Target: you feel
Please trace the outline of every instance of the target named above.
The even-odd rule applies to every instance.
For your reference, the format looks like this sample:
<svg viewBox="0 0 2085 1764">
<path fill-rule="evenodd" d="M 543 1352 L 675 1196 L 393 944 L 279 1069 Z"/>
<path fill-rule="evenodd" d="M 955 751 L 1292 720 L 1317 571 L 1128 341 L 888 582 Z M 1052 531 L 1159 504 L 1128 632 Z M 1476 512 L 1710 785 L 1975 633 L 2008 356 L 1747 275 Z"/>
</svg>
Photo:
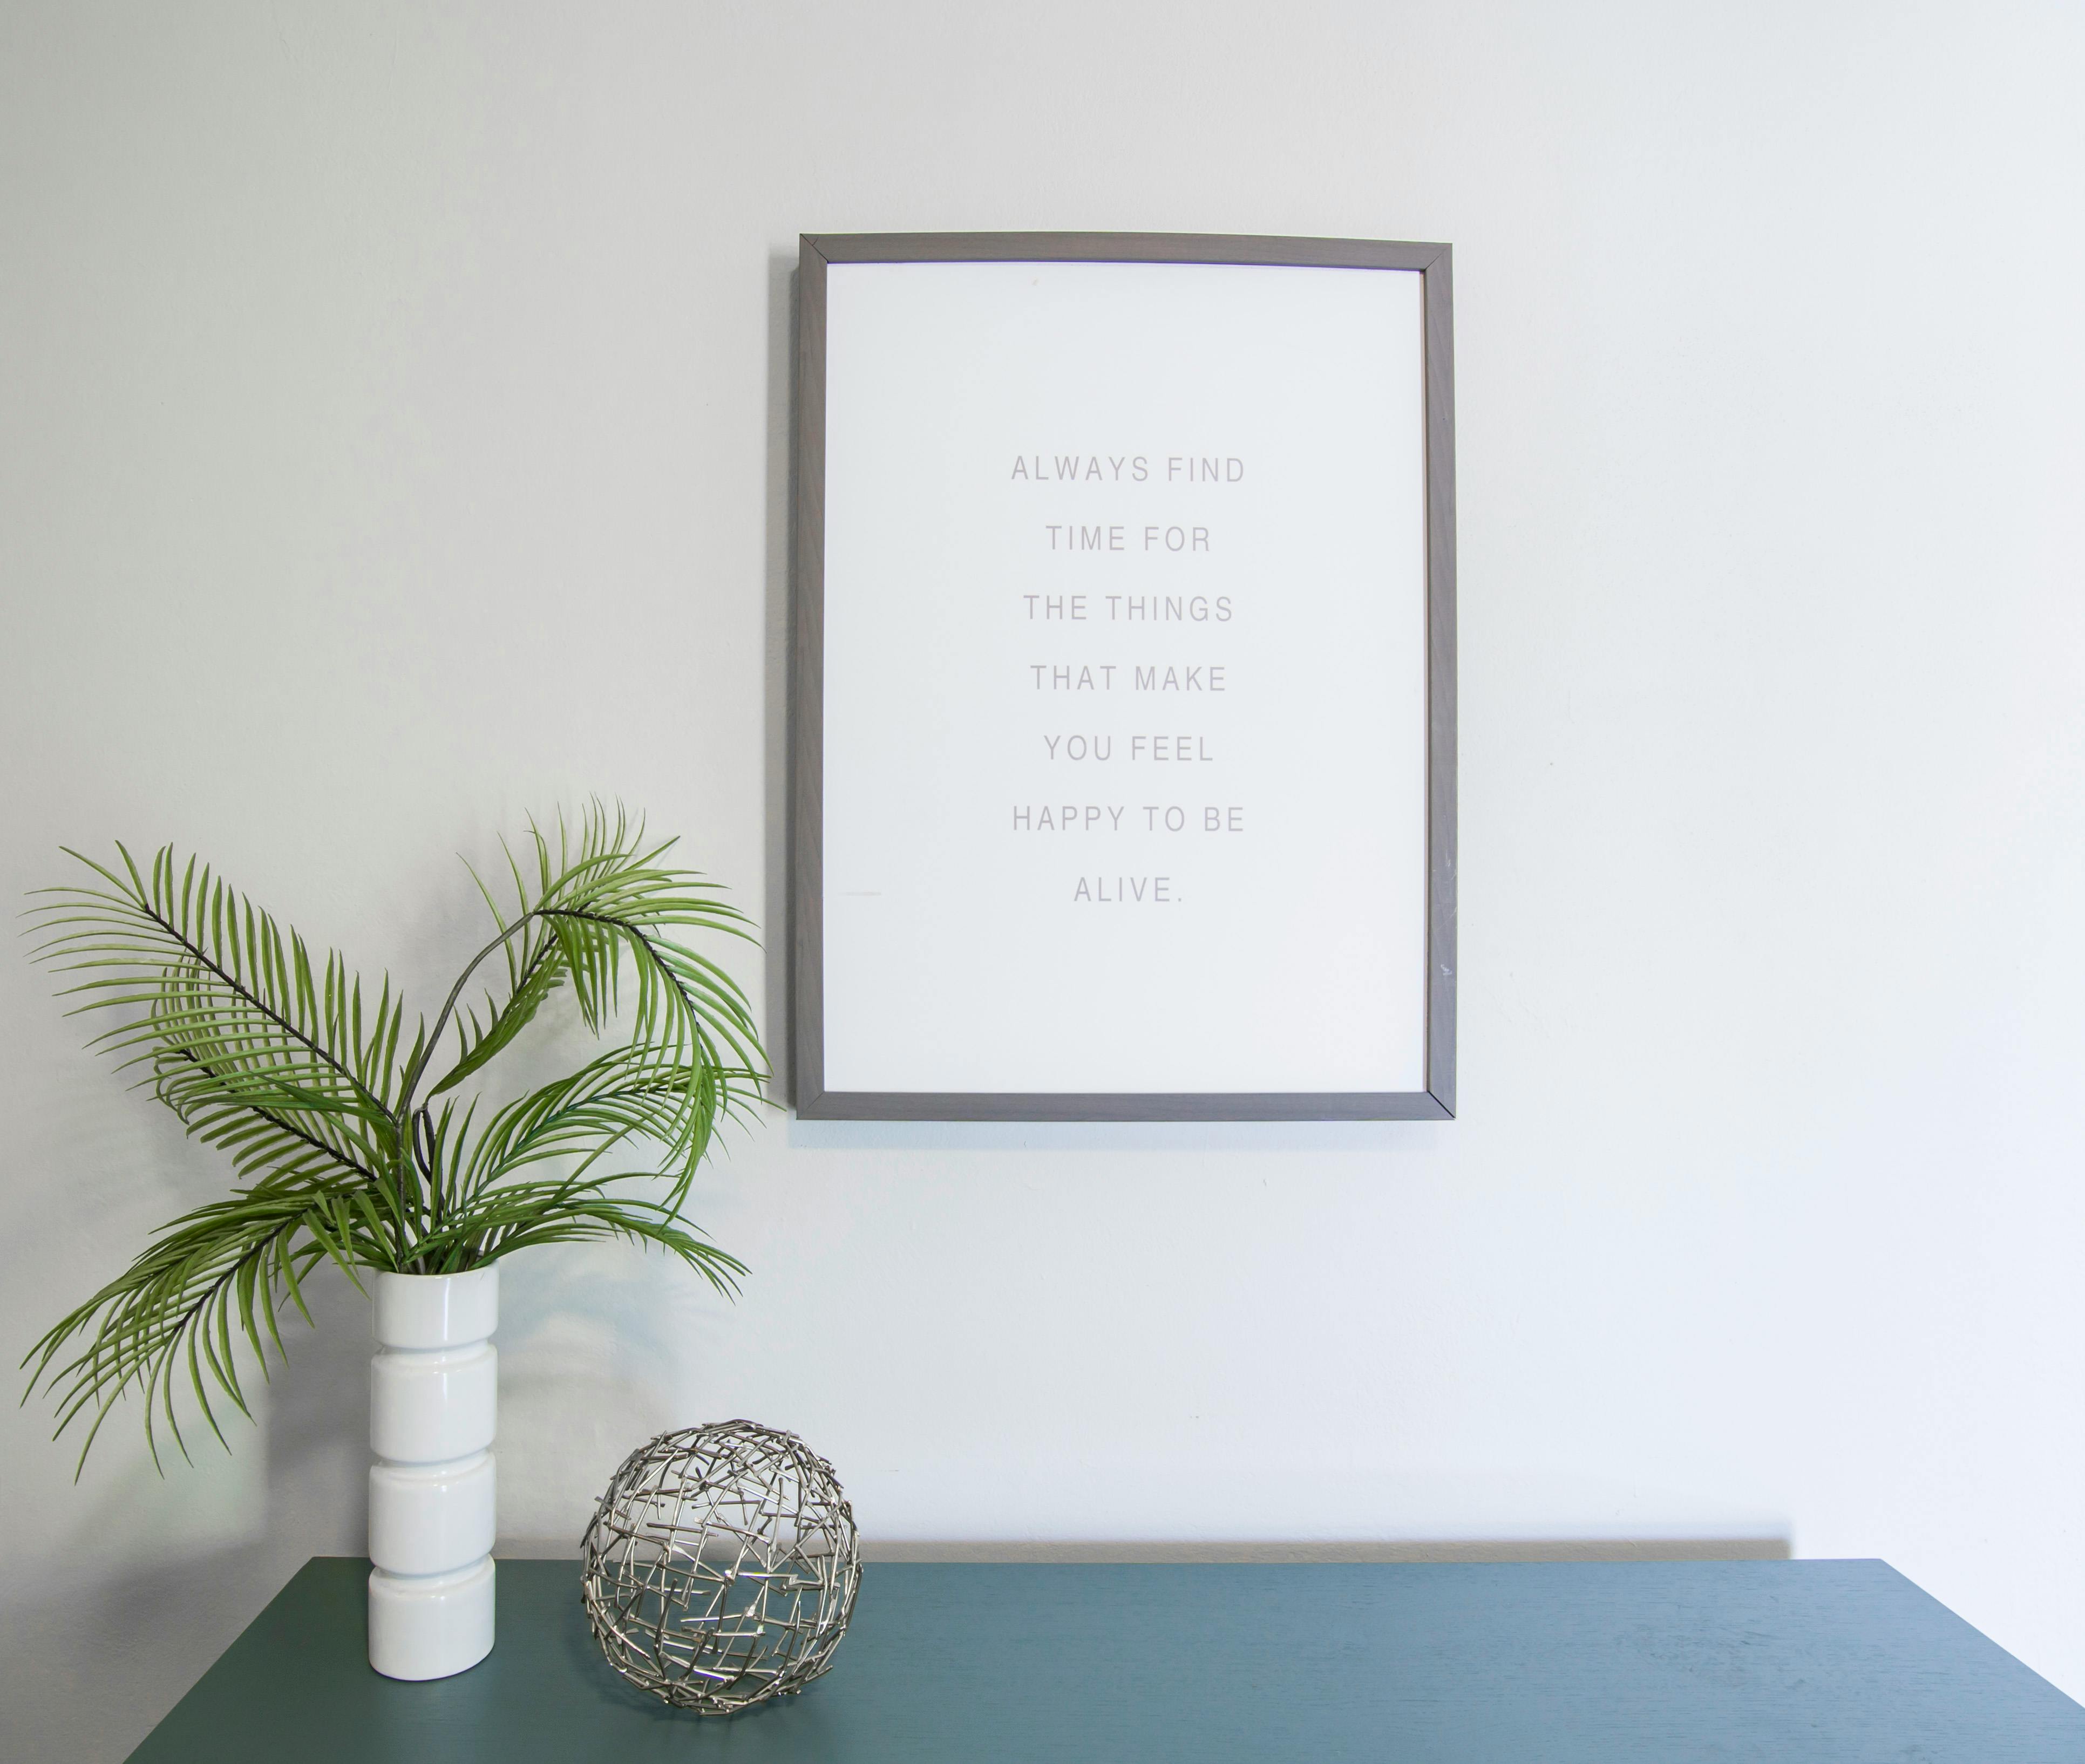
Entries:
<svg viewBox="0 0 2085 1764">
<path fill-rule="evenodd" d="M 1215 757 L 1207 753 L 1206 736 L 1194 734 L 1133 734 L 1128 737 L 1128 760 L 1169 763 L 1212 762 Z M 1115 736 L 1109 735 L 1042 735 L 1050 758 L 1078 761 L 1093 761 L 1105 762 L 1111 760 Z"/>
</svg>

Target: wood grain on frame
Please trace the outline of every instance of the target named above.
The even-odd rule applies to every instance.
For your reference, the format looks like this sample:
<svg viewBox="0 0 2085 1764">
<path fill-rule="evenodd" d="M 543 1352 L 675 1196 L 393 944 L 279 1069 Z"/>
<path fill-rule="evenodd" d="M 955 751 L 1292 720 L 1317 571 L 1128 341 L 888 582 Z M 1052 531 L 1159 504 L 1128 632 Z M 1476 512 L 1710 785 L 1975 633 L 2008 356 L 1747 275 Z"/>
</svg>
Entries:
<svg viewBox="0 0 2085 1764">
<path fill-rule="evenodd" d="M 1141 234 L 990 233 L 803 235 L 796 297 L 796 383 L 794 423 L 789 863 L 792 1099 L 799 1116 L 809 1119 L 996 1121 L 1277 1121 L 1452 1118 L 1455 1110 L 1455 1003 L 1457 964 L 1455 541 L 1451 252 L 1447 244 L 1262 236 Z M 823 646 L 826 273 L 828 264 L 907 261 L 1161 262 L 1415 270 L 1422 276 L 1425 440 L 1428 871 L 1425 1088 L 1420 1091 L 1368 1092 L 838 1092 L 825 1088 L 823 1020 Z"/>
</svg>

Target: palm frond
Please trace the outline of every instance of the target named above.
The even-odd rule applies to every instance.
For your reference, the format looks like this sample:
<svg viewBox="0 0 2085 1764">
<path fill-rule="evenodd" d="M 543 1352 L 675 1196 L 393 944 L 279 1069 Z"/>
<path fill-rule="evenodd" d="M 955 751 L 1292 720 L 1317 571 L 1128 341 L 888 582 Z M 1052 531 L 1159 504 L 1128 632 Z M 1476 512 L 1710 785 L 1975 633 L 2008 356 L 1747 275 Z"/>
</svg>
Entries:
<svg viewBox="0 0 2085 1764">
<path fill-rule="evenodd" d="M 648 1172 L 582 1180 L 544 1180 L 501 1184 L 476 1196 L 457 1216 L 450 1229 L 428 1240 L 430 1259 L 447 1262 L 467 1245 L 479 1261 L 543 1245 L 617 1239 L 638 1244 L 658 1244 L 693 1268 L 720 1292 L 734 1293 L 745 1265 L 699 1236 L 680 1219 L 677 1206 L 615 1192 L 617 1184 L 656 1180 Z"/>
<path fill-rule="evenodd" d="M 722 890 L 698 872 L 668 867 L 662 861 L 677 841 L 647 844 L 643 824 L 594 804 L 575 832 L 560 816 L 554 850 L 549 833 L 532 824 L 533 878 L 508 852 L 516 897 L 511 918 L 479 880 L 500 934 L 474 960 L 436 1020 L 431 1045 L 452 1024 L 460 1041 L 458 1060 L 429 1090 L 436 1096 L 461 1083 L 512 1041 L 559 985 L 570 983 L 584 1021 L 597 1033 L 618 1005 L 626 956 L 636 988 L 630 1029 L 632 1045 L 656 1047 L 663 1062 L 686 1063 L 696 1056 L 764 1076 L 766 1065 L 746 996 L 726 973 L 674 935 L 682 931 L 717 932 L 750 940 L 749 920 L 721 898 Z M 486 999 L 486 1018 L 456 1010 L 470 972 L 496 951 L 504 952 L 509 990 L 504 1003 Z"/>
<path fill-rule="evenodd" d="M 121 1275 L 48 1330 L 25 1358 L 32 1392 L 42 1384 L 57 1400 L 58 1435 L 82 1417 L 91 1418 L 79 1455 L 82 1465 L 110 1410 L 127 1391 L 142 1395 L 147 1436 L 155 1465 L 160 1463 L 159 1425 L 163 1421 L 178 1450 L 189 1457 L 174 1400 L 185 1389 L 220 1444 L 227 1444 L 216 1408 L 220 1401 L 251 1415 L 236 1359 L 234 1325 L 257 1355 L 265 1376 L 269 1346 L 284 1355 L 278 1314 L 292 1306 L 310 1322 L 302 1282 L 316 1263 L 330 1258 L 348 1270 L 373 1258 L 378 1219 L 367 1196 L 350 1184 L 265 1183 L 174 1221 Z"/>
<path fill-rule="evenodd" d="M 41 938 L 31 953 L 73 981 L 60 994 L 73 1001 L 71 1014 L 121 1011 L 121 1020 L 94 1036 L 89 1045 L 119 1056 L 197 1136 L 222 1145 L 228 1131 L 241 1175 L 321 1161 L 372 1180 L 396 1139 L 391 1105 L 398 1076 L 396 1049 L 405 1008 L 386 982 L 372 1008 L 337 951 L 315 964 L 305 943 L 192 859 L 179 866 L 172 846 L 161 849 L 146 874 L 119 844 L 120 871 L 68 851 L 98 880 L 40 891 L 28 914 Z"/>
</svg>

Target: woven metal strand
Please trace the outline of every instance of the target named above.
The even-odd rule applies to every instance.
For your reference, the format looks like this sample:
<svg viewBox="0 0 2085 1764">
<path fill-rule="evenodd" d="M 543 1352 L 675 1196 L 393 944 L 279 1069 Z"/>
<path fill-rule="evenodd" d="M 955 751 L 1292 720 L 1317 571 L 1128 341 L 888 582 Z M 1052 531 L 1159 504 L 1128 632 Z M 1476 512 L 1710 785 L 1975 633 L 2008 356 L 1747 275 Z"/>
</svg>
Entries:
<svg viewBox="0 0 2085 1764">
<path fill-rule="evenodd" d="M 860 1571 L 854 1516 L 830 1465 L 787 1432 L 736 1419 L 661 1435 L 630 1456 L 613 1477 L 588 1525 L 583 1544 L 583 1598 L 591 1630 L 615 1669 L 632 1683 L 673 1706 L 708 1714 L 729 1714 L 779 1695 L 793 1694 L 826 1669 L 851 1613 Z"/>
</svg>

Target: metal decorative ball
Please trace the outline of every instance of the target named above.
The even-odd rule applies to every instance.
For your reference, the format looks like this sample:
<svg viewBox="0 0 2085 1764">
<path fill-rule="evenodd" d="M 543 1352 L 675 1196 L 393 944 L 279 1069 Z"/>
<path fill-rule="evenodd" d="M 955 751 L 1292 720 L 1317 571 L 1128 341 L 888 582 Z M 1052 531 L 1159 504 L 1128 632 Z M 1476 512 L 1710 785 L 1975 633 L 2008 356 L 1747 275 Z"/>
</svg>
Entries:
<svg viewBox="0 0 2085 1764">
<path fill-rule="evenodd" d="M 631 1454 L 613 1476 L 583 1539 L 583 1598 L 590 1626 L 616 1672 L 671 1705 L 707 1714 L 730 1714 L 779 1695 L 793 1694 L 826 1669 L 850 1618 L 860 1577 L 858 1541 L 853 1514 L 830 1465 L 787 1432 L 738 1419 L 663 1434 Z"/>
</svg>

